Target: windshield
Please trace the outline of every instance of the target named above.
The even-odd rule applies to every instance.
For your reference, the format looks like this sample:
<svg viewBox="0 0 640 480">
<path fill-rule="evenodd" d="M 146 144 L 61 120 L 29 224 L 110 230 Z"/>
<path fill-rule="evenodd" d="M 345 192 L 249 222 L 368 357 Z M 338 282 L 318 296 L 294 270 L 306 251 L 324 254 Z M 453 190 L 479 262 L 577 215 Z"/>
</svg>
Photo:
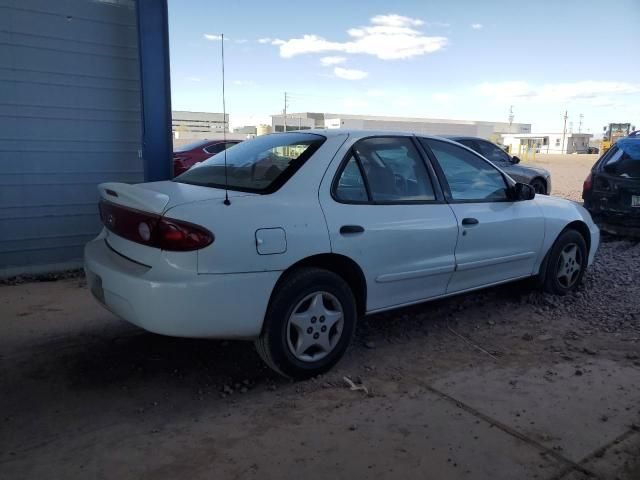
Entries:
<svg viewBox="0 0 640 480">
<path fill-rule="evenodd" d="M 241 143 L 226 151 L 226 183 L 225 179 L 225 152 L 220 153 L 197 165 L 174 179 L 176 182 L 221 188 L 226 187 L 233 190 L 262 193 L 270 193 L 281 187 L 324 142 L 325 137 L 319 135 L 304 133 L 281 133 L 263 136 Z"/>
<path fill-rule="evenodd" d="M 181 153 L 189 151 L 199 147 L 201 147 L 209 143 L 211 141 L 209 140 L 197 140 L 199 141 L 192 142 L 181 146 L 174 149 L 174 153 Z"/>
<path fill-rule="evenodd" d="M 605 164 L 605 168 L 612 173 L 623 177 L 632 178 L 640 178 L 640 140 L 632 139 L 626 140 L 621 138 L 613 147 L 609 158 Z"/>
</svg>

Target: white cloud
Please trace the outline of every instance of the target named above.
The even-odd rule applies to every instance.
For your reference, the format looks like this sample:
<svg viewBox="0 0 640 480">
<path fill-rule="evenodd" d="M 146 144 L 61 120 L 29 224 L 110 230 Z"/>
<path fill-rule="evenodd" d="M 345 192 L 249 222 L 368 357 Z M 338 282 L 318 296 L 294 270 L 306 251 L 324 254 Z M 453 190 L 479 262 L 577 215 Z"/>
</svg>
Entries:
<svg viewBox="0 0 640 480">
<path fill-rule="evenodd" d="M 368 107 L 368 103 L 366 101 L 349 97 L 344 99 L 343 102 L 344 107 L 348 109 L 353 109 L 364 108 Z"/>
<path fill-rule="evenodd" d="M 370 19 L 371 23 L 379 25 L 383 25 L 396 27 L 415 26 L 420 26 L 425 23 L 421 20 L 395 14 L 389 14 L 387 15 L 377 15 Z"/>
<path fill-rule="evenodd" d="M 263 44 L 269 44 L 278 46 L 284 44 L 285 42 L 284 40 L 278 39 L 274 39 L 270 37 L 264 37 L 257 39 L 258 43 Z"/>
<path fill-rule="evenodd" d="M 187 77 L 187 80 L 196 82 L 200 82 L 201 80 L 201 78 L 197 77 Z"/>
<path fill-rule="evenodd" d="M 212 41 L 218 41 L 222 39 L 222 35 L 216 34 L 204 34 L 205 39 Z"/>
<path fill-rule="evenodd" d="M 383 90 L 375 89 L 371 89 L 366 92 L 367 96 L 372 97 L 381 97 L 385 95 L 385 93 Z"/>
<path fill-rule="evenodd" d="M 546 84 L 538 86 L 531 85 L 524 81 L 511 81 L 513 82 L 490 83 L 486 82 L 475 88 L 476 92 L 484 96 L 491 97 L 496 100 L 509 102 L 514 100 L 527 101 L 539 103 L 560 103 L 581 100 L 589 100 L 592 105 L 597 105 L 609 102 L 609 95 L 624 95 L 640 93 L 640 84 L 635 84 L 624 82 L 590 81 L 582 81 L 570 83 Z"/>
<path fill-rule="evenodd" d="M 447 38 L 439 36 L 430 37 L 413 28 L 424 24 L 422 20 L 391 14 L 393 15 L 379 15 L 372 18 L 370 25 L 356 28 L 352 28 L 347 31 L 350 40 L 343 42 L 328 40 L 315 34 L 305 34 L 300 38 L 272 41 L 271 43 L 280 47 L 280 55 L 285 58 L 290 58 L 297 55 L 310 53 L 337 52 L 372 55 L 384 60 L 397 59 L 405 59 L 430 53 L 440 50 L 447 44 Z"/>
<path fill-rule="evenodd" d="M 319 60 L 323 66 L 328 66 L 340 64 L 345 62 L 346 58 L 345 57 L 337 56 L 326 56 L 328 57 L 323 57 Z"/>
<path fill-rule="evenodd" d="M 523 81 L 512 81 L 508 82 L 490 83 L 487 82 L 483 83 L 477 87 L 478 93 L 484 96 L 499 98 L 509 98 L 507 99 L 515 98 L 530 97 L 536 94 L 535 93 L 527 82 Z"/>
<path fill-rule="evenodd" d="M 248 80 L 234 80 L 233 83 L 235 85 L 242 86 L 246 86 L 255 85 L 255 82 Z"/>
<path fill-rule="evenodd" d="M 337 77 L 348 80 L 360 80 L 366 77 L 368 73 L 360 70 L 343 68 L 341 67 L 334 67 L 334 73 Z"/>
<path fill-rule="evenodd" d="M 435 93 L 431 95 L 432 100 L 438 103 L 442 103 L 444 104 L 449 103 L 455 99 L 456 98 L 454 95 L 446 93 Z"/>
<path fill-rule="evenodd" d="M 479 30 L 483 28 L 483 25 L 479 23 L 475 23 L 471 25 L 471 28 L 475 30 Z"/>
<path fill-rule="evenodd" d="M 234 43 L 241 44 L 247 43 L 247 41 L 249 40 L 245 39 L 238 39 L 234 41 L 236 42 Z"/>
<path fill-rule="evenodd" d="M 413 102 L 409 99 L 405 98 L 399 98 L 393 102 L 394 106 L 403 108 L 411 106 Z"/>
</svg>

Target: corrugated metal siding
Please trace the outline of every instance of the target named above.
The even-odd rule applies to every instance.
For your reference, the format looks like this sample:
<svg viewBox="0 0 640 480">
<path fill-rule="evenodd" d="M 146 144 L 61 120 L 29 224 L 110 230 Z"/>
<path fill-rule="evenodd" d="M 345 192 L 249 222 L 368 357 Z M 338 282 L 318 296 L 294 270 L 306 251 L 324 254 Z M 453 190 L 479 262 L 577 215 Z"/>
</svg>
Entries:
<svg viewBox="0 0 640 480">
<path fill-rule="evenodd" d="M 143 164 L 140 157 L 141 129 L 139 68 L 135 3 L 130 0 L 0 0 L 0 273 L 40 270 L 72 263 L 81 260 L 83 245 L 100 230 L 97 208 L 96 184 L 106 181 L 138 182 L 143 180 Z"/>
</svg>

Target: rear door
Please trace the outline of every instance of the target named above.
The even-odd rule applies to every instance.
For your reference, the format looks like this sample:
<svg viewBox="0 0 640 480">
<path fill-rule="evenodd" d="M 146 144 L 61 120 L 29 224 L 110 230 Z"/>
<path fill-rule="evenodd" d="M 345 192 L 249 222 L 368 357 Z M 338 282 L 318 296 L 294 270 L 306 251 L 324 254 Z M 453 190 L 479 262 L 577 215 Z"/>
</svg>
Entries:
<svg viewBox="0 0 640 480">
<path fill-rule="evenodd" d="M 435 166 L 445 190 L 445 194 L 455 214 L 459 227 L 459 233 L 455 252 L 456 268 L 446 293 L 452 293 L 517 278 L 531 275 L 544 238 L 544 219 L 541 211 L 534 201 L 511 201 L 508 197 L 508 185 L 502 173 L 483 158 L 451 142 L 429 139 L 420 140 L 433 157 Z"/>
<path fill-rule="evenodd" d="M 338 163 L 322 181 L 320 200 L 327 222 L 333 252 L 347 256 L 359 264 L 365 274 L 367 285 L 367 312 L 418 301 L 444 294 L 454 268 L 454 252 L 458 231 L 457 223 L 451 209 L 446 203 L 429 164 L 425 161 L 412 137 L 403 136 L 368 137 L 344 146 L 334 161 Z"/>
</svg>

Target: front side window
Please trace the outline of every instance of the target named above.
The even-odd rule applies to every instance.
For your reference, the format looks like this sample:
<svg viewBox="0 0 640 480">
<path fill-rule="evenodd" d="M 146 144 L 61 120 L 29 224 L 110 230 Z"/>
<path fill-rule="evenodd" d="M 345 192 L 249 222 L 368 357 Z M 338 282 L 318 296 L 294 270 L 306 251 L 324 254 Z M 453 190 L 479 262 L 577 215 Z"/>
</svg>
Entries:
<svg viewBox="0 0 640 480">
<path fill-rule="evenodd" d="M 510 157 L 506 153 L 506 152 L 497 146 L 489 142 L 483 141 L 477 141 L 480 148 L 480 153 L 486 158 L 495 163 L 510 163 Z"/>
<path fill-rule="evenodd" d="M 431 149 L 443 172 L 449 186 L 452 199 L 459 201 L 503 201 L 508 199 L 507 190 L 507 185 L 502 175 L 496 168 L 476 155 L 452 143 L 429 139 L 420 139 L 420 141 Z"/>
<path fill-rule="evenodd" d="M 431 201 L 435 200 L 434 190 L 425 165 L 419 153 L 409 137 L 372 137 L 357 142 L 353 148 L 354 156 L 359 163 L 368 183 L 369 193 L 373 202 L 387 203 L 421 201 Z"/>
<path fill-rule="evenodd" d="M 261 136 L 238 144 L 224 152 L 215 155 L 177 177 L 173 181 L 190 184 L 220 188 L 226 187 L 233 190 L 261 193 L 269 193 L 281 187 L 325 141 L 325 136 L 303 133 L 284 133 Z M 225 179 L 225 156 L 226 160 L 226 182 Z"/>
</svg>

